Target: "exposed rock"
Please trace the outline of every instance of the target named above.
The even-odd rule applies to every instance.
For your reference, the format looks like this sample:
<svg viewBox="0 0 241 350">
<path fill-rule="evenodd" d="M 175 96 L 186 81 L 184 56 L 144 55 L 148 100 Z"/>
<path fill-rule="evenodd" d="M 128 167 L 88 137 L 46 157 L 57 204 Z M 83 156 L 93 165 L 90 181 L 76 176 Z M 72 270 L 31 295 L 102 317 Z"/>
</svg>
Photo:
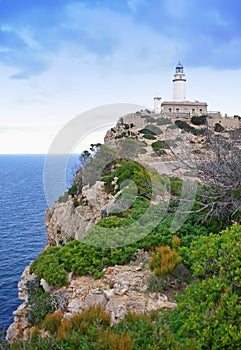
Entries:
<svg viewBox="0 0 241 350">
<path fill-rule="evenodd" d="M 45 279 L 41 278 L 40 283 L 40 284 L 46 293 L 47 292 L 51 292 L 51 291 L 53 288 L 49 285 Z"/>
<path fill-rule="evenodd" d="M 74 207 L 74 200 L 71 196 L 66 203 L 60 203 L 58 202 L 54 203 L 52 207 L 46 210 L 46 224 L 48 241 L 49 245 L 57 245 L 64 244 L 73 239 L 78 239 L 82 238 L 87 230 L 101 219 L 103 211 L 106 211 L 113 202 L 114 198 L 111 194 L 106 194 L 104 182 L 100 181 L 97 181 L 92 187 L 86 186 L 82 189 L 82 202 L 85 204 Z"/>
<path fill-rule="evenodd" d="M 21 278 L 18 284 L 18 297 L 20 300 L 24 300 L 27 301 L 28 297 L 27 289 L 26 285 L 27 281 L 33 280 L 36 276 L 34 274 L 30 274 L 30 265 L 24 269 L 24 270 L 21 276 Z"/>
<path fill-rule="evenodd" d="M 19 336 L 20 331 L 19 326 L 17 322 L 13 322 L 9 327 L 7 331 L 6 338 L 9 341 L 11 341 L 18 338 Z"/>
<path fill-rule="evenodd" d="M 167 296 L 160 293 L 147 293 L 146 279 L 153 273 L 147 268 L 143 270 L 143 265 L 141 262 L 138 266 L 134 265 L 130 266 L 119 266 L 109 267 L 104 275 L 99 281 L 89 276 L 75 276 L 68 287 L 62 287 L 68 294 L 68 298 L 69 302 L 67 308 L 67 313 L 64 313 L 65 317 L 71 317 L 72 313 L 79 309 L 87 309 L 92 305 L 99 305 L 105 310 L 109 312 L 111 317 L 111 322 L 115 323 L 124 318 L 125 314 L 129 311 L 134 311 L 138 313 L 147 312 L 161 308 L 168 308 L 172 309 L 176 307 L 175 303 L 169 302 Z"/>
<path fill-rule="evenodd" d="M 28 322 L 26 316 L 27 309 L 27 304 L 28 303 L 24 302 L 13 312 L 14 317 L 14 321 L 9 327 L 7 331 L 6 338 L 6 339 L 11 341 L 12 340 L 19 338 L 21 335 L 22 337 L 23 332 L 28 326 Z"/>
<path fill-rule="evenodd" d="M 78 299 L 74 299 L 68 304 L 67 308 L 70 312 L 71 313 L 79 313 L 82 309 L 83 311 L 85 307 L 83 303 Z"/>
<path fill-rule="evenodd" d="M 81 312 L 93 305 L 100 305 L 102 308 L 110 313 L 112 323 L 115 323 L 124 318 L 125 314 L 129 311 L 133 311 L 137 313 L 148 312 L 162 308 L 172 309 L 176 307 L 176 303 L 169 302 L 167 296 L 160 293 L 150 293 L 146 292 L 147 289 L 146 280 L 152 273 L 147 266 L 144 269 L 143 260 L 146 254 L 140 251 L 137 255 L 141 261 L 138 265 L 120 266 L 109 267 L 104 275 L 101 279 L 97 280 L 90 276 L 73 276 L 69 285 L 60 288 L 52 292 L 58 300 L 58 306 L 64 317 L 71 318 L 73 314 Z M 14 324 L 10 326 L 6 337 L 11 340 L 27 334 L 30 327 L 27 322 L 26 317 L 26 308 L 27 304 L 25 300 L 14 313 Z M 27 283 L 26 274 L 23 274 L 24 281 Z M 23 289 L 23 280 L 21 286 Z M 34 277 L 29 275 L 30 278 Z"/>
<path fill-rule="evenodd" d="M 87 309 L 91 306 L 95 306 L 99 305 L 103 308 L 104 308 L 107 302 L 107 300 L 104 293 L 102 292 L 96 293 L 98 292 L 94 291 L 90 293 L 89 293 L 86 298 L 85 301 L 85 308 Z"/>
</svg>

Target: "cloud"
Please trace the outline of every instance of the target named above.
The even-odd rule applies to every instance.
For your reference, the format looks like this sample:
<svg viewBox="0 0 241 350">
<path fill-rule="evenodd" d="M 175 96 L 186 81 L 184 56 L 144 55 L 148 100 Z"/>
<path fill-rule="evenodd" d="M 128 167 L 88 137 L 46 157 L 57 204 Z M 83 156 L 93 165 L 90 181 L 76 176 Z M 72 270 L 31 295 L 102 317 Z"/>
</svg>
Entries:
<svg viewBox="0 0 241 350">
<path fill-rule="evenodd" d="M 225 0 L 203 0 L 200 7 L 200 1 L 178 0 L 152 0 L 152 2 L 144 0 L 103 1 L 58 0 L 35 2 L 28 0 L 14 0 L 10 1 L 4 0 L 0 3 L 0 20 L 2 24 L 0 31 L 0 61 L 19 70 L 11 77 L 17 79 L 26 79 L 43 73 L 50 67 L 56 55 L 65 50 L 71 52 L 86 52 L 86 58 L 93 56 L 100 68 L 115 68 L 119 70 L 140 73 L 145 69 L 157 68 L 157 65 L 175 64 L 179 58 L 187 65 L 194 67 L 203 67 L 208 66 L 220 69 L 239 69 L 241 65 L 241 23 L 238 16 L 241 11 L 241 2 L 237 0 L 232 0 L 232 6 Z"/>
</svg>

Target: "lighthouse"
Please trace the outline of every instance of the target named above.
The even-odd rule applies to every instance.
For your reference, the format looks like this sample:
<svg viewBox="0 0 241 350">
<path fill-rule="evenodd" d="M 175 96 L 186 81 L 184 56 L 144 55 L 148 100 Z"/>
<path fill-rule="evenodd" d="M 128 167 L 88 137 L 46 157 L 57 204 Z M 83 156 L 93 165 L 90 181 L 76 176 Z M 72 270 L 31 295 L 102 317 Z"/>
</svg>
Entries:
<svg viewBox="0 0 241 350">
<path fill-rule="evenodd" d="M 173 84 L 173 101 L 185 101 L 186 99 L 186 88 L 185 86 L 186 82 L 185 75 L 184 73 L 182 63 L 181 65 L 180 61 L 176 67 L 176 71 L 174 75 Z"/>
</svg>

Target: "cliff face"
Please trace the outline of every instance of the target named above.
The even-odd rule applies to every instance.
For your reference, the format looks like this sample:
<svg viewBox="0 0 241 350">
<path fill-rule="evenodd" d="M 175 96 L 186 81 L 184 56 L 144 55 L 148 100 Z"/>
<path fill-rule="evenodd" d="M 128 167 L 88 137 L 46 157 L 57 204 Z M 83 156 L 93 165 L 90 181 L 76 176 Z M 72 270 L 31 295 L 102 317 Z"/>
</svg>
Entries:
<svg viewBox="0 0 241 350">
<path fill-rule="evenodd" d="M 105 182 L 97 181 L 92 187 L 86 186 L 82 189 L 82 195 L 81 197 L 82 205 L 76 206 L 73 198 L 70 196 L 65 204 L 57 202 L 50 208 L 46 209 L 46 223 L 48 242 L 49 245 L 57 245 L 64 244 L 73 239 L 80 239 L 90 227 L 96 223 L 102 218 L 103 214 L 113 202 L 116 197 L 106 193 L 104 183 Z"/>
<path fill-rule="evenodd" d="M 29 326 L 26 315 L 27 311 L 28 299 L 27 287 L 26 286 L 27 282 L 34 279 L 36 277 L 34 274 L 30 274 L 29 270 L 31 266 L 27 266 L 23 272 L 20 280 L 18 284 L 18 298 L 24 302 L 13 312 L 14 317 L 14 321 L 9 327 L 7 331 L 6 339 L 11 341 L 18 338 L 23 336 L 24 334 L 24 330 L 28 329 Z"/>
</svg>

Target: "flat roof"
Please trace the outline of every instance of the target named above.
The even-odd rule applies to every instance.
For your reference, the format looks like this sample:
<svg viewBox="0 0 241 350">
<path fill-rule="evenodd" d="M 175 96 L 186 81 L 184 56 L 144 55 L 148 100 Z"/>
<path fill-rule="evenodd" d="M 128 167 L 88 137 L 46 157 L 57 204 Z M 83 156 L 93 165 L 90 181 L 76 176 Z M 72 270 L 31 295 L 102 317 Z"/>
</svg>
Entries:
<svg viewBox="0 0 241 350">
<path fill-rule="evenodd" d="M 188 106 L 197 105 L 203 105 L 207 106 L 207 102 L 191 101 L 164 101 L 163 100 L 162 105 L 190 105 Z"/>
</svg>

